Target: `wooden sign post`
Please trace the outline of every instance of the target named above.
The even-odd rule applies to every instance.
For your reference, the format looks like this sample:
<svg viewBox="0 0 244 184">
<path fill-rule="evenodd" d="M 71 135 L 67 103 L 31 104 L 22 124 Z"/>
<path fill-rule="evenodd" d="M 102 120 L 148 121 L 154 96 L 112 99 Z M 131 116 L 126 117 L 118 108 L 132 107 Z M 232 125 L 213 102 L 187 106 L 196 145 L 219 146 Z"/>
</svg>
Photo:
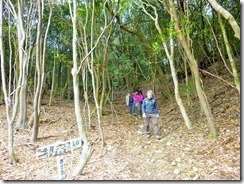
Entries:
<svg viewBox="0 0 244 184">
<path fill-rule="evenodd" d="M 59 155 L 58 157 L 57 155 L 57 159 L 58 173 L 58 178 L 59 180 L 63 180 L 65 178 L 64 165 L 64 159 L 63 155 Z"/>
<path fill-rule="evenodd" d="M 37 158 L 48 158 L 57 156 L 58 177 L 59 180 L 63 180 L 65 178 L 64 165 L 64 156 L 62 155 L 69 153 L 78 148 L 80 148 L 83 146 L 84 142 L 81 138 L 75 138 L 77 139 L 73 139 L 66 141 L 61 141 L 57 142 L 54 144 L 41 147 L 37 149 L 37 153 L 36 154 Z"/>
</svg>

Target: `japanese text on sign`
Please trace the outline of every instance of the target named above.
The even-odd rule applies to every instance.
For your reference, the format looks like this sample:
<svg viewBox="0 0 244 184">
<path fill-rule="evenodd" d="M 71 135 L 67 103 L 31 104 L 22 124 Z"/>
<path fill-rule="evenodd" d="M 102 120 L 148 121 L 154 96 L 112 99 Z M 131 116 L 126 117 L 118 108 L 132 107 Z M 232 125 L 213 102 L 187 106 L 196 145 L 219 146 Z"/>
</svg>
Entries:
<svg viewBox="0 0 244 184">
<path fill-rule="evenodd" d="M 80 139 L 82 138 L 77 138 L 68 141 L 60 142 L 50 145 L 44 146 L 38 149 L 37 152 L 39 152 L 35 155 L 39 158 L 47 158 L 55 156 L 62 155 L 66 153 L 71 152 L 75 149 L 82 147 L 83 143 L 84 144 L 83 140 Z"/>
</svg>

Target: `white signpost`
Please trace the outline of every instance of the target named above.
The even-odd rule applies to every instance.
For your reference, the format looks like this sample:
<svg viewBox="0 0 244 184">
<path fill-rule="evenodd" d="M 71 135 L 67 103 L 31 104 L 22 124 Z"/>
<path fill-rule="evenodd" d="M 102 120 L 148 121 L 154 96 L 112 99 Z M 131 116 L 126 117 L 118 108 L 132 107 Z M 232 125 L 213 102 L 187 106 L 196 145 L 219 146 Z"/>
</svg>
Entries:
<svg viewBox="0 0 244 184">
<path fill-rule="evenodd" d="M 75 138 L 77 139 L 73 139 L 66 141 L 60 141 L 53 144 L 41 147 L 37 149 L 37 153 L 36 154 L 37 158 L 48 158 L 52 157 L 57 156 L 58 177 L 59 180 L 63 180 L 65 178 L 64 165 L 64 154 L 69 153 L 78 148 L 80 148 L 83 146 L 84 142 L 81 138 Z"/>
</svg>

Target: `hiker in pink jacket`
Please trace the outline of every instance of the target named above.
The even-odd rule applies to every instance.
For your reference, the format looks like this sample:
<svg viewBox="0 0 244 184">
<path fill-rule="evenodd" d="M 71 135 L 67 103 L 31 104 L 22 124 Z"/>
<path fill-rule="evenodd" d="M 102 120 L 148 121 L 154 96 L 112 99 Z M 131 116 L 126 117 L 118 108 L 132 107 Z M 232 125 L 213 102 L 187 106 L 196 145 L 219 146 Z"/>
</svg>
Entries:
<svg viewBox="0 0 244 184">
<path fill-rule="evenodd" d="M 136 111 L 140 118 L 141 116 L 142 118 L 142 103 L 144 99 L 144 96 L 141 90 L 137 90 L 133 95 L 135 106 Z"/>
</svg>

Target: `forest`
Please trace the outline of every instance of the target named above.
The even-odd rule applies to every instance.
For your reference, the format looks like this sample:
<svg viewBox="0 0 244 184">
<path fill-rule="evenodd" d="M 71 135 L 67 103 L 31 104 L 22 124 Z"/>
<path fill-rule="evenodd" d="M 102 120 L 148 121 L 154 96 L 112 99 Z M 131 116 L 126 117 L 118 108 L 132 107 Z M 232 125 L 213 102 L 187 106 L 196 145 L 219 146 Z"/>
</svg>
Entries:
<svg viewBox="0 0 244 184">
<path fill-rule="evenodd" d="M 0 73 L 0 180 L 9 180 L 241 180 L 240 119 L 241 41 L 240 43 L 241 3 L 235 0 L 67 0 L 0 0 Z M 135 97 L 141 92 L 144 98 L 140 101 Z"/>
</svg>

